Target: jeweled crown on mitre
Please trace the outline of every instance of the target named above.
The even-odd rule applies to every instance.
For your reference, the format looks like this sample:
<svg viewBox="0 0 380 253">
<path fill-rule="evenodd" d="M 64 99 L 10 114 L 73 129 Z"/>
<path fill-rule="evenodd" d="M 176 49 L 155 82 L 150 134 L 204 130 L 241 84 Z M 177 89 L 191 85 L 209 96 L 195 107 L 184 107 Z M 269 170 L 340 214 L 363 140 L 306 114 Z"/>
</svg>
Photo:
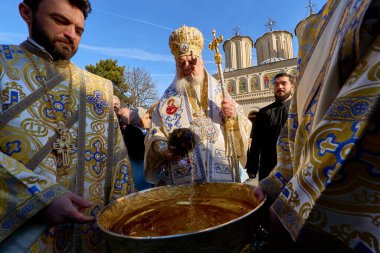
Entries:
<svg viewBox="0 0 380 253">
<path fill-rule="evenodd" d="M 202 52 L 204 45 L 204 39 L 202 33 L 198 29 L 194 27 L 182 26 L 171 33 L 169 40 L 169 45 L 171 52 L 174 56 L 175 59 L 179 57 L 193 54 L 192 55 L 199 58 L 202 58 Z"/>
</svg>

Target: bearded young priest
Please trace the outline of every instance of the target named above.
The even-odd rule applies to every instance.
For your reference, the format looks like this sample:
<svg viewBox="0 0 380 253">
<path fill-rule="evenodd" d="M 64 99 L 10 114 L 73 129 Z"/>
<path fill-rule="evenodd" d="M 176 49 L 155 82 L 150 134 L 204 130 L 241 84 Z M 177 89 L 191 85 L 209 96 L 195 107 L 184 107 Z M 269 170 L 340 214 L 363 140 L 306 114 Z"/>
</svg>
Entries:
<svg viewBox="0 0 380 253">
<path fill-rule="evenodd" d="M 110 81 L 82 70 L 70 62 L 78 47 L 85 28 L 85 19 L 91 10 L 90 3 L 86 0 L 25 0 L 19 6 L 20 13 L 28 27 L 30 37 L 19 45 L 0 45 L 0 92 L 1 96 L 0 123 L 0 252 L 105 252 L 105 242 L 95 220 L 97 213 L 110 201 L 134 191 L 132 175 L 126 150 L 113 108 L 113 94 L 112 85 Z"/>
<path fill-rule="evenodd" d="M 247 172 L 250 178 L 255 178 L 258 172 L 259 174 L 259 180 L 264 178 L 269 175 L 269 174 L 276 165 L 277 161 L 277 155 L 276 151 L 277 145 L 277 139 L 280 134 L 281 130 L 287 121 L 289 108 L 293 91 L 294 89 L 295 79 L 292 75 L 285 73 L 279 73 L 274 78 L 274 89 L 275 101 L 267 106 L 261 108 L 256 118 L 256 123 L 253 132 L 252 143 L 248 155 L 248 161 L 246 166 Z"/>
</svg>

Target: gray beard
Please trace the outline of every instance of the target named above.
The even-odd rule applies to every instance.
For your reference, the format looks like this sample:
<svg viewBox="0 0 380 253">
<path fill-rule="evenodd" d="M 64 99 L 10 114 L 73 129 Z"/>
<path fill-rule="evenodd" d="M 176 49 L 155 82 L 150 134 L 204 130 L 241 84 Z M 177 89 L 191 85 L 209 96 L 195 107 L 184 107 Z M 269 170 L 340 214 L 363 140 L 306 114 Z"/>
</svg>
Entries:
<svg viewBox="0 0 380 253">
<path fill-rule="evenodd" d="M 205 75 L 203 71 L 201 74 L 196 77 L 189 76 L 182 78 L 179 79 L 177 74 L 176 76 L 175 79 L 176 86 L 178 91 L 182 93 L 182 94 L 186 93 L 186 89 L 193 87 L 193 88 L 200 87 L 203 82 Z"/>
</svg>

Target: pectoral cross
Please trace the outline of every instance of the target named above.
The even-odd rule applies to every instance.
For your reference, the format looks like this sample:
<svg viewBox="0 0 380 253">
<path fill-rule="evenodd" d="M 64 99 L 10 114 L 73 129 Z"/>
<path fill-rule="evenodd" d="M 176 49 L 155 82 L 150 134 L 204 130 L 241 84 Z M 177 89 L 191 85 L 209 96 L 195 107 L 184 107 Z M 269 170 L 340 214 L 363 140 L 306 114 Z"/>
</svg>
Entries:
<svg viewBox="0 0 380 253">
<path fill-rule="evenodd" d="M 53 145 L 54 150 L 56 150 L 58 157 L 59 161 L 62 161 L 63 166 L 67 169 L 70 165 L 70 161 L 69 154 L 75 150 L 75 145 L 71 144 L 70 139 L 69 133 L 69 129 L 61 122 L 59 122 L 59 126 L 57 129 L 57 131 L 59 135 L 59 137 Z"/>
</svg>

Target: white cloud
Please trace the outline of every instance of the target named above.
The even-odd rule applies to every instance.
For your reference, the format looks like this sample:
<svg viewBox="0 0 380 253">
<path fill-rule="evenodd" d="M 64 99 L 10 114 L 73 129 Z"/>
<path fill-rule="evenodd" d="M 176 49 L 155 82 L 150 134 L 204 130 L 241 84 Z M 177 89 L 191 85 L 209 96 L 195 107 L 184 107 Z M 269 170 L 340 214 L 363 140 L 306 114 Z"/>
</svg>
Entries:
<svg viewBox="0 0 380 253">
<path fill-rule="evenodd" d="M 94 52 L 112 57 L 122 57 L 132 59 L 148 61 L 161 62 L 174 62 L 173 57 L 170 55 L 166 55 L 150 53 L 140 49 L 134 48 L 122 48 L 102 47 L 94 46 L 85 44 L 81 44 L 80 47 L 83 50 L 93 51 Z"/>
<path fill-rule="evenodd" d="M 121 15 L 114 13 L 98 9 L 94 8 L 93 8 L 94 10 L 105 13 L 106 14 L 114 16 L 121 18 L 130 20 L 143 23 L 146 24 L 156 27 L 171 31 L 174 29 L 166 27 L 156 23 L 153 23 L 149 21 L 135 18 L 122 15 Z"/>
<path fill-rule="evenodd" d="M 3 44 L 18 44 L 22 42 L 22 41 L 26 39 L 27 35 L 26 34 L 18 33 L 12 33 L 0 32 L 0 43 Z"/>
</svg>

